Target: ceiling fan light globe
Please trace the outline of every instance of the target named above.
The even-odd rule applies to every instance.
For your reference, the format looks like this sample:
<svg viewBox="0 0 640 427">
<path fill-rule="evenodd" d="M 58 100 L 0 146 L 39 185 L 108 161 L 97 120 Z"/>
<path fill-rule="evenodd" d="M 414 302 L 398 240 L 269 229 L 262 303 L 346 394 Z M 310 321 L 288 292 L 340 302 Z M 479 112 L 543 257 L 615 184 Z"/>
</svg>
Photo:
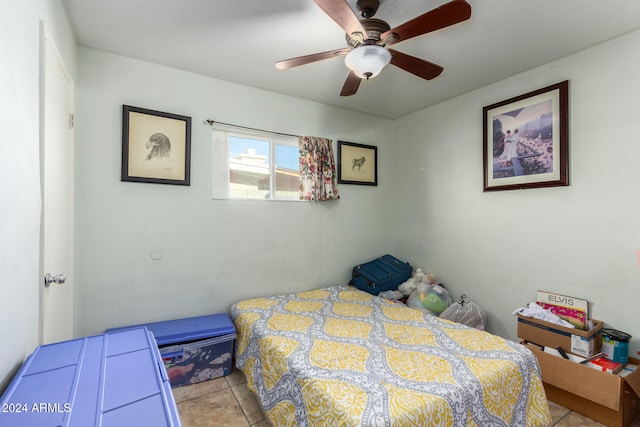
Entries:
<svg viewBox="0 0 640 427">
<path fill-rule="evenodd" d="M 345 58 L 345 63 L 349 69 L 362 78 L 368 79 L 377 76 L 382 70 L 391 60 L 391 53 L 386 49 L 376 45 L 364 45 L 353 49 L 349 53 Z"/>
</svg>

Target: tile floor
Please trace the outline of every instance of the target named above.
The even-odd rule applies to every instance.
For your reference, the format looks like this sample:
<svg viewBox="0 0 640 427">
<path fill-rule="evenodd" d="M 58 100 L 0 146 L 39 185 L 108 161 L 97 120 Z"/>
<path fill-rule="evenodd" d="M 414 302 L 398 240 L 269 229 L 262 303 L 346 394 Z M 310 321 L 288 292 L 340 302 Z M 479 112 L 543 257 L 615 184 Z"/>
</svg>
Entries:
<svg viewBox="0 0 640 427">
<path fill-rule="evenodd" d="M 262 411 L 252 392 L 248 391 L 244 374 L 238 370 L 234 370 L 230 375 L 188 386 L 174 388 L 173 392 L 177 404 L 183 427 L 270 427 L 270 423 L 266 420 Z M 551 427 L 598 427 L 603 425 L 550 401 L 549 404 L 552 417 Z M 634 427 L 640 427 L 640 416 L 630 425 Z"/>
<path fill-rule="evenodd" d="M 270 427 L 271 425 L 266 419 L 262 410 L 254 395 L 247 387 L 244 375 L 241 371 L 234 369 L 230 375 L 187 386 L 172 388 L 183 427 Z"/>
</svg>

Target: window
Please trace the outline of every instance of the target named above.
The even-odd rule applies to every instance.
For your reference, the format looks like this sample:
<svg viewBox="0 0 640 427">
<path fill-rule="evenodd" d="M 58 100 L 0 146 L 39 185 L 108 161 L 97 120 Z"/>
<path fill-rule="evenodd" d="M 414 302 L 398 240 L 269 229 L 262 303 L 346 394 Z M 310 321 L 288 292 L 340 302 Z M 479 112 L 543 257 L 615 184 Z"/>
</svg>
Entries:
<svg viewBox="0 0 640 427">
<path fill-rule="evenodd" d="M 296 137 L 253 133 L 243 133 L 229 132 L 214 130 L 214 198 L 268 200 L 299 200 L 299 158 L 298 141 Z"/>
</svg>

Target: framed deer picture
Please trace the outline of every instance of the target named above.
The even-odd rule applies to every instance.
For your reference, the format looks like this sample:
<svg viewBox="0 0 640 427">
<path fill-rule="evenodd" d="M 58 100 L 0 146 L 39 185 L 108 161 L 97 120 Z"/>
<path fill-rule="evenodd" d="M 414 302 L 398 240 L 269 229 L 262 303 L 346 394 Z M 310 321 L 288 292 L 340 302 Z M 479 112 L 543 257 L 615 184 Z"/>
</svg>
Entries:
<svg viewBox="0 0 640 427">
<path fill-rule="evenodd" d="M 377 186 L 377 146 L 372 146 L 342 141 L 338 141 L 338 183 L 345 184 L 368 185 Z"/>
</svg>

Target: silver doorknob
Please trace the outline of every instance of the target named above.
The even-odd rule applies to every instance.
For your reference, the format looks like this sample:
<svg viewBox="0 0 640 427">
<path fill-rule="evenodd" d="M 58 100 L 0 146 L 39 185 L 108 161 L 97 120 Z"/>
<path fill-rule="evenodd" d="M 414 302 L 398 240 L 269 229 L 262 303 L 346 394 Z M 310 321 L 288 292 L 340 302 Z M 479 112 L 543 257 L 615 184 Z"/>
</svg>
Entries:
<svg viewBox="0 0 640 427">
<path fill-rule="evenodd" d="M 63 274 L 55 275 L 57 276 L 52 276 L 48 273 L 46 273 L 44 280 L 44 284 L 47 289 L 53 282 L 60 285 L 64 284 L 66 280 L 66 276 Z"/>
</svg>

